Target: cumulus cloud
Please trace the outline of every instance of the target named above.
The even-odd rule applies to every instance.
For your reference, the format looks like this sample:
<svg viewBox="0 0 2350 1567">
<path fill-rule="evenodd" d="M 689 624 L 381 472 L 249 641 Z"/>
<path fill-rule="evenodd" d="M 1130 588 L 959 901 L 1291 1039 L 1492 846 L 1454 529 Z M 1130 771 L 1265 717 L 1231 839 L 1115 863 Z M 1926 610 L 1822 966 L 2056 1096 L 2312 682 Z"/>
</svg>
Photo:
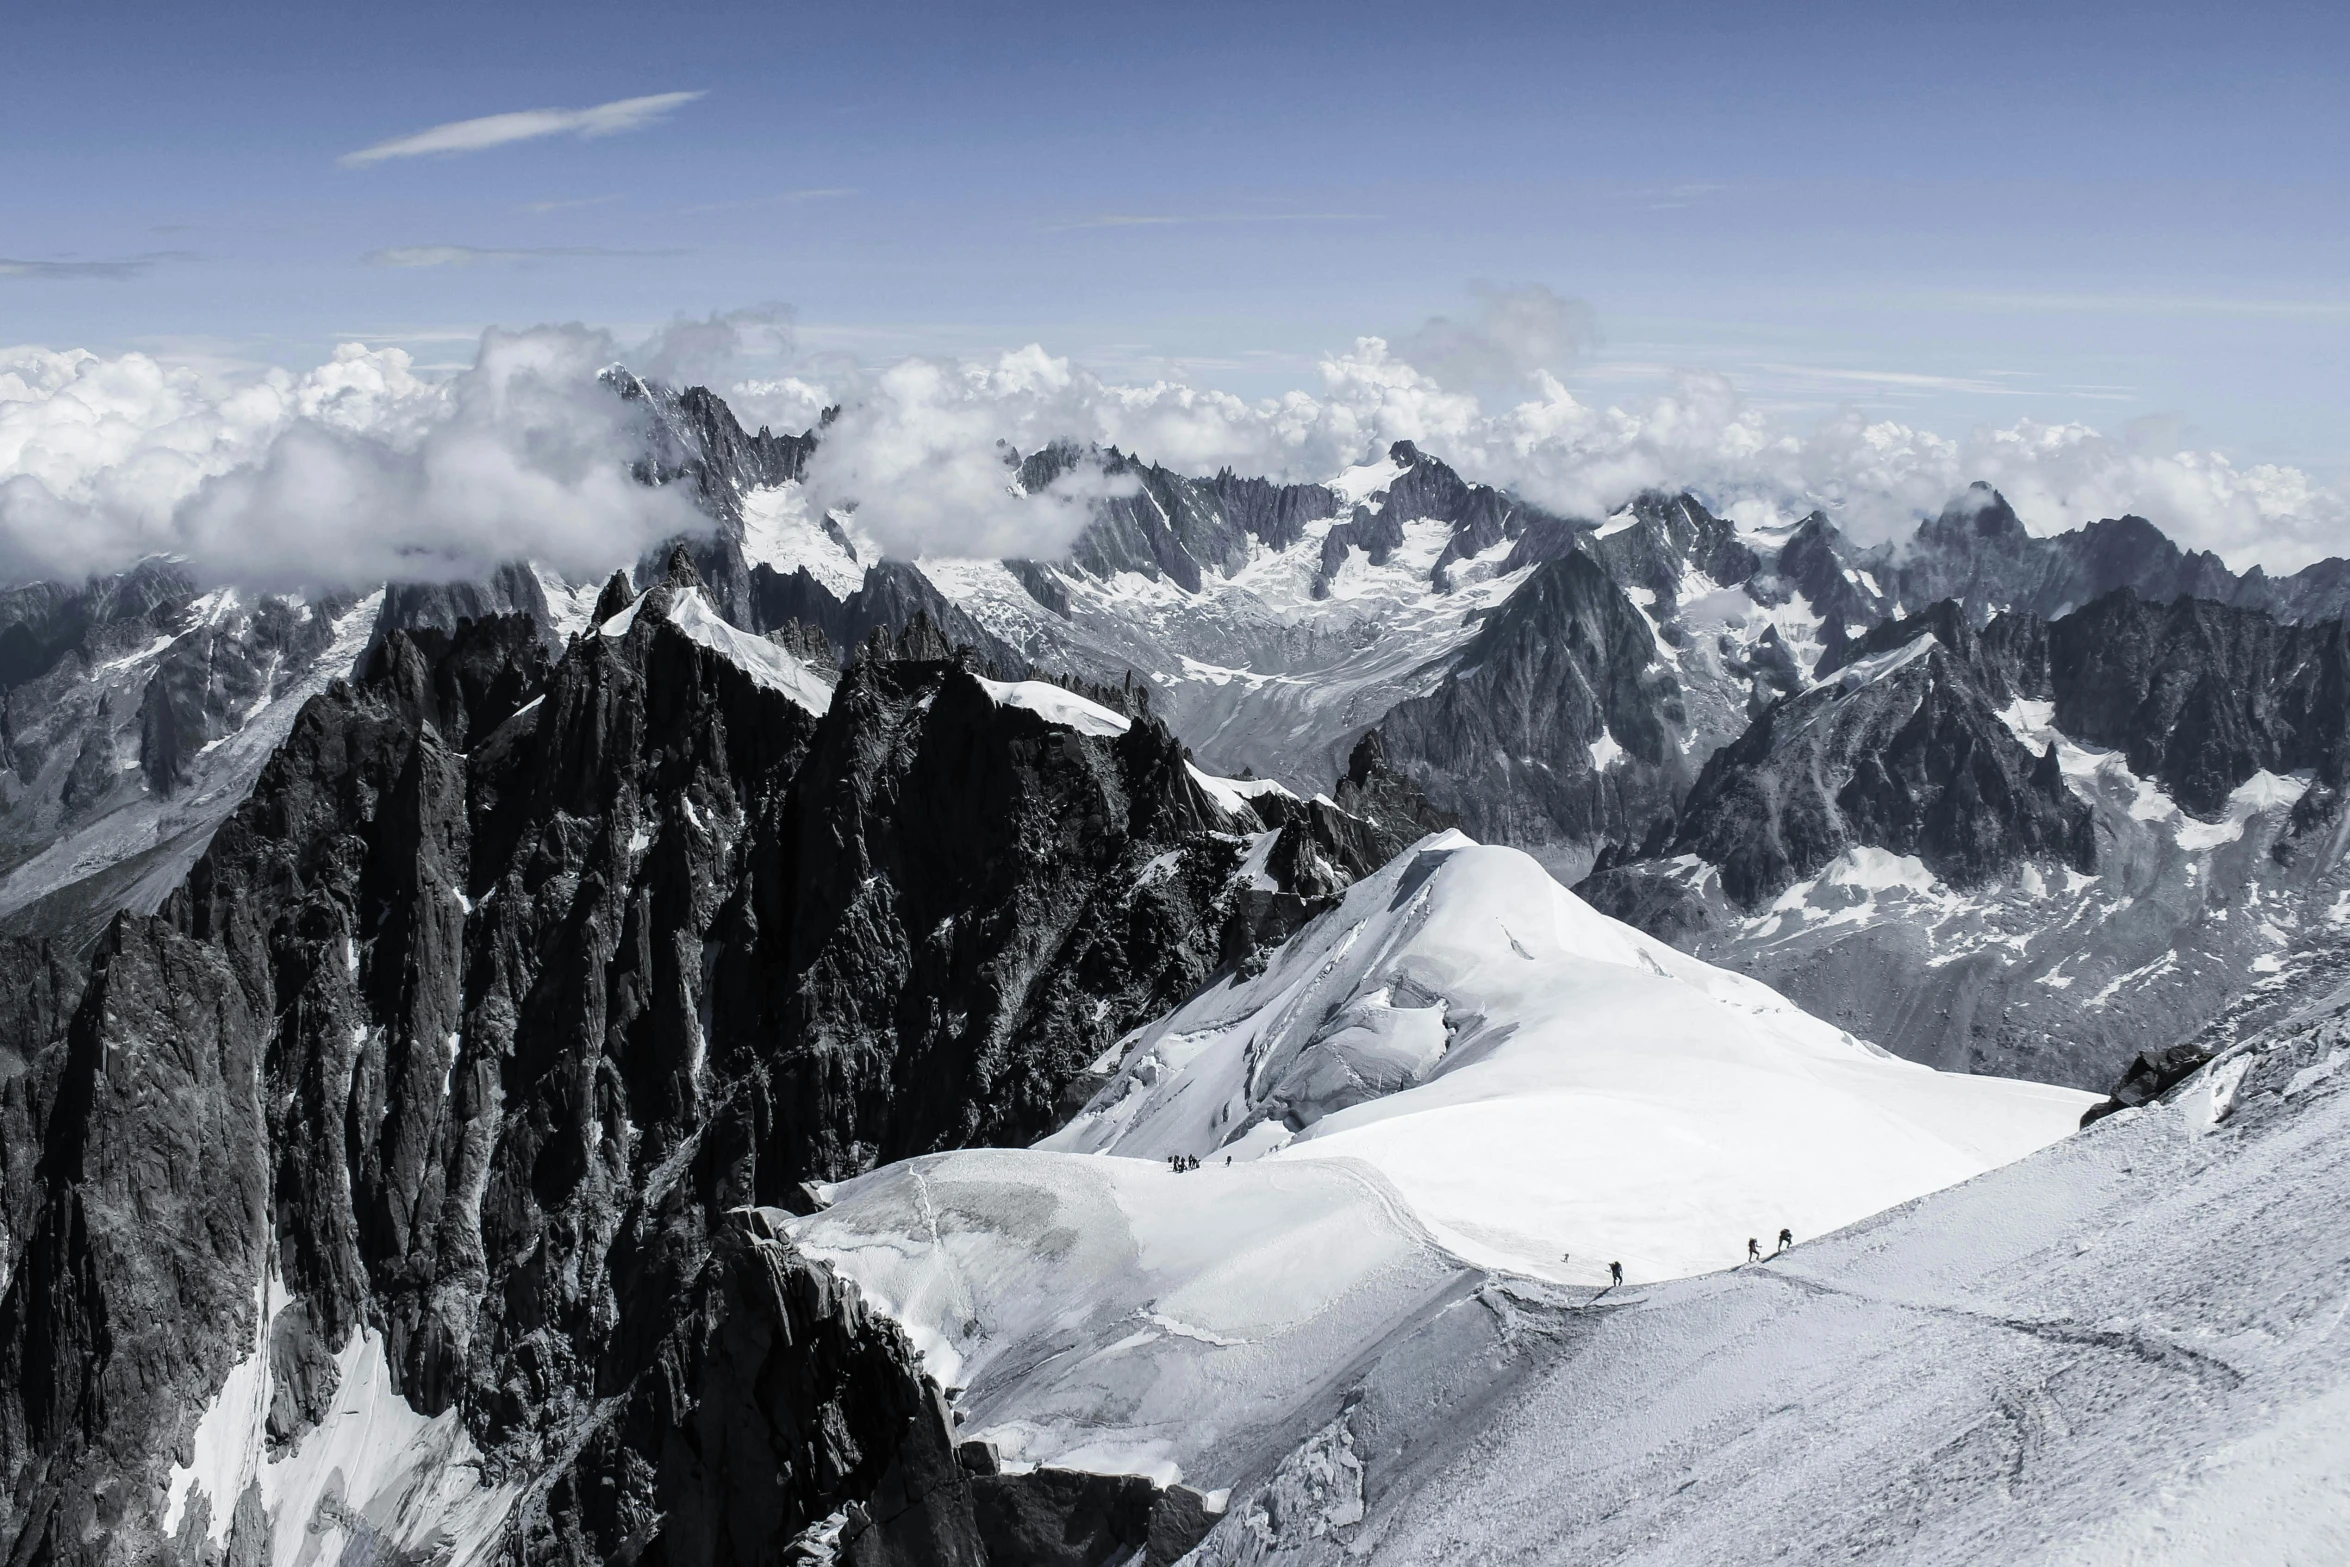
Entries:
<svg viewBox="0 0 2350 1567">
<path fill-rule="evenodd" d="M 1022 493 L 1016 484 L 1016 457 L 1068 436 L 1098 384 L 1079 375 L 1067 362 L 1032 347 L 985 365 L 914 358 L 892 365 L 856 389 L 816 450 L 804 478 L 819 507 L 856 508 L 861 529 L 892 555 L 1052 556 L 1066 552 L 1091 515 L 1090 503 L 1117 488 L 1097 469 L 1080 467 L 1035 493 Z"/>
<path fill-rule="evenodd" d="M 345 154 L 338 161 L 345 166 L 358 167 L 401 158 L 469 152 L 556 135 L 575 135 L 590 138 L 622 133 L 655 123 L 677 108 L 707 95 L 704 91 L 682 91 L 636 97 L 578 109 L 547 108 L 511 112 L 446 123 Z"/>
<path fill-rule="evenodd" d="M 1562 514 L 1603 517 L 1645 488 L 1687 488 L 1755 523 L 1790 521 L 1817 507 L 1864 542 L 1903 536 L 1978 478 L 2002 488 L 2029 526 L 2046 533 L 2131 511 L 2149 517 L 2187 548 L 2212 548 L 2240 569 L 2257 561 L 2276 572 L 2342 550 L 2350 535 L 2350 500 L 2295 468 L 2239 465 L 2148 424 L 2112 436 L 2084 425 L 2021 420 L 1955 437 L 1849 412 L 1804 429 L 1785 428 L 1745 402 L 1727 376 L 1690 371 L 1644 402 L 1604 406 L 1581 401 L 1549 370 L 1531 371 L 1532 395 L 1491 410 L 1472 393 L 1455 389 L 1374 337 L 1322 361 L 1319 388 L 1254 400 L 1180 382 L 1110 384 L 1034 346 L 987 362 L 909 361 L 878 374 L 852 372 L 820 385 L 794 380 L 756 383 L 765 389 L 795 388 L 804 409 L 838 400 L 847 410 L 827 434 L 813 473 L 832 501 L 861 500 L 864 525 L 898 554 L 1044 554 L 1081 524 L 1081 507 L 1006 505 L 1002 476 L 986 454 L 996 441 L 1026 452 L 1056 438 L 1110 445 L 1185 472 L 1237 471 L 1301 481 L 1323 480 L 1405 438 L 1463 470 Z"/>
<path fill-rule="evenodd" d="M 1539 284 L 1504 287 L 1482 283 L 1471 286 L 1476 308 L 1467 319 L 1435 316 L 1395 345 L 1396 356 L 1454 388 L 1520 387 L 1537 372 L 1561 374 L 1590 347 L 1596 336 L 1593 314 L 1583 301 L 1565 298 Z"/>
<path fill-rule="evenodd" d="M 225 389 L 136 353 L 113 359 L 26 349 L 0 355 L 0 575 L 69 578 L 161 553 L 187 558 L 201 575 L 263 587 L 360 584 L 389 578 L 441 580 L 480 576 L 502 561 L 524 555 L 579 574 L 602 572 L 664 536 L 708 525 L 681 494 L 637 485 L 626 463 L 642 446 L 644 409 L 613 396 L 595 377 L 616 355 L 608 335 L 576 327 L 487 332 L 471 369 L 438 386 L 417 378 L 403 352 L 344 345 L 329 364 L 298 378 L 274 371 L 255 383 Z"/>
<path fill-rule="evenodd" d="M 701 319 L 680 316 L 659 330 L 628 357 L 631 367 L 650 379 L 674 386 L 703 385 L 722 388 L 735 383 L 746 362 L 776 359 L 789 354 L 794 347 L 792 307 L 778 301 L 711 314 Z"/>
<path fill-rule="evenodd" d="M 1529 371 L 1524 393 L 1488 402 L 1370 337 L 1322 360 L 1316 384 L 1256 399 L 1180 381 L 1112 382 L 1035 345 L 983 359 L 912 358 L 884 365 L 800 353 L 780 306 L 677 320 L 624 352 L 604 334 L 573 326 L 486 334 L 473 367 L 445 383 L 426 382 L 399 351 L 346 346 L 318 370 L 225 386 L 144 357 L 0 350 L 0 577 L 73 577 L 163 551 L 190 557 L 201 572 L 275 585 L 477 575 L 518 554 L 598 577 L 663 537 L 702 524 L 681 494 L 638 487 L 625 473 L 646 412 L 595 383 L 595 370 L 617 358 L 672 384 L 712 384 L 748 423 L 800 430 L 837 405 L 806 477 L 818 505 L 856 508 L 861 529 L 895 556 L 1054 556 L 1067 548 L 1110 483 L 1084 465 L 1038 494 L 1020 494 L 1015 460 L 1059 439 L 1120 450 L 1183 471 L 1322 481 L 1406 438 L 1478 478 L 1563 514 L 1603 517 L 1643 488 L 1688 488 L 1747 523 L 1787 522 L 1818 506 L 1863 541 L 1900 537 L 1979 478 L 2003 490 L 2029 525 L 2044 533 L 2129 511 L 2148 516 L 2183 545 L 2280 572 L 2345 548 L 2350 508 L 2341 492 L 2293 468 L 2239 465 L 2156 422 L 2112 432 L 2027 418 L 1951 436 L 1852 411 L 1797 429 L 1754 409 L 1724 375 L 1687 372 L 1647 399 L 1606 405 L 1581 399 L 1550 369 Z"/>
</svg>

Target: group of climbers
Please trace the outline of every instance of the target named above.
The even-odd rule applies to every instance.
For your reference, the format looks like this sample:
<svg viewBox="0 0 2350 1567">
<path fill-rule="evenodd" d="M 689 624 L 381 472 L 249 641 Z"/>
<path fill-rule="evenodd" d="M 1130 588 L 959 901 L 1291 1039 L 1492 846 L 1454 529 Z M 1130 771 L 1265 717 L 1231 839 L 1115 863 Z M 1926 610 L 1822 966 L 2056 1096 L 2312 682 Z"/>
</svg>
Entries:
<svg viewBox="0 0 2350 1567">
<path fill-rule="evenodd" d="M 1778 1234 L 1776 1247 L 1770 1256 L 1774 1257 L 1794 1245 L 1791 1227 L 1782 1227 Z M 1623 1267 L 1619 1260 L 1608 1263 L 1610 1278 L 1610 1290 L 1624 1283 Z M 1751 1262 L 1766 1260 L 1760 1250 L 1758 1238 L 1750 1237 L 1747 1242 L 1747 1260 Z M 1562 1263 L 1571 1260 L 1571 1254 L 1562 1254 Z"/>
</svg>

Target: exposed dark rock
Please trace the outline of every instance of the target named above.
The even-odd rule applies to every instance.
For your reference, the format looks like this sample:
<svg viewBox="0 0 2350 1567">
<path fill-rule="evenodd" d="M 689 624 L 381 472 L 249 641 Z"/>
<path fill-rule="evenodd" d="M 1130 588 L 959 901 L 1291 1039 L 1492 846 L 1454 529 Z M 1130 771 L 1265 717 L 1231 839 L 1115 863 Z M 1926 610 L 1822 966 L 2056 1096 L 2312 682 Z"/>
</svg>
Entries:
<svg viewBox="0 0 2350 1567">
<path fill-rule="evenodd" d="M 841 1539 L 846 1560 L 921 1563 L 928 1567 L 988 1567 L 973 1511 L 974 1489 L 955 1456 L 951 1420 L 901 1329 L 867 1309 L 855 1289 L 794 1249 L 765 1211 L 745 1208 L 725 1215 L 677 1322 L 630 1384 L 624 1409 L 599 1426 L 575 1466 L 547 1489 L 548 1508 L 527 1524 L 519 1545 L 528 1559 L 624 1560 L 646 1555 L 676 1567 L 783 1561 L 784 1545 L 810 1526 L 853 1503 L 861 1518 Z"/>
<path fill-rule="evenodd" d="M 254 1350 L 264 1269 L 293 1302 L 267 1326 L 269 1442 L 294 1442 L 333 1407 L 336 1351 L 361 1330 L 377 1333 L 400 1395 L 426 1415 L 452 1410 L 482 1454 L 483 1474 L 522 1483 L 513 1547 L 533 1561 L 782 1559 L 786 1544 L 837 1513 L 845 1561 L 982 1561 L 951 1427 L 906 1345 L 745 1205 L 811 1206 L 807 1183 L 934 1147 L 1027 1140 L 1058 1123 L 1066 1088 L 1121 1033 L 1188 996 L 1219 962 L 1253 816 L 1227 816 L 1134 689 L 1124 734 L 1082 736 L 992 697 L 917 610 L 883 656 L 852 664 L 820 719 L 674 628 L 666 613 L 699 569 L 678 556 L 622 635 L 577 637 L 553 665 L 532 622 L 512 615 L 387 633 L 359 677 L 315 700 L 159 918 L 117 920 L 59 1043 L 71 959 L 22 943 L 0 952 L 24 981 L 13 1077 L 0 1090 L 10 1270 L 0 1302 L 0 1542 L 60 1563 L 157 1548 L 164 1477 L 230 1366 Z M 264 1523 L 246 1498 L 196 1497 L 178 1529 L 184 1547 L 227 1510 L 230 1558 L 250 1555 Z M 1365 854 L 1371 829 L 1321 805 L 1332 863 Z"/>
<path fill-rule="evenodd" d="M 762 564 L 750 571 L 750 615 L 737 623 L 764 632 L 797 624 L 820 631 L 843 661 L 878 630 L 893 640 L 919 617 L 937 632 L 941 649 L 966 647 L 1008 679 L 1028 674 L 1028 662 L 1018 651 L 989 632 L 948 599 L 911 563 L 885 560 L 870 566 L 863 585 L 844 602 L 801 568 L 785 577 Z"/>
<path fill-rule="evenodd" d="M 0 688 L 14 687 L 49 673 L 69 651 L 91 652 L 91 632 L 126 623 L 169 624 L 174 610 L 196 597 L 199 591 L 181 566 L 157 559 L 144 562 L 125 573 L 91 579 L 79 590 L 50 582 L 0 589 Z"/>
<path fill-rule="evenodd" d="M 1667 853 L 1694 853 L 1720 868 L 1724 892 L 1748 908 L 1821 868 L 1850 847 L 1866 844 L 1913 856 L 1955 887 L 1975 886 L 2027 857 L 2043 856 L 2089 871 L 2096 861 L 2089 807 L 2068 789 L 2059 773 L 2021 744 L 1998 713 L 2007 695 L 1956 605 L 1890 624 L 1821 658 L 1821 685 L 1772 707 L 1741 738 L 1711 758 L 1681 809 L 1681 826 Z"/>
<path fill-rule="evenodd" d="M 1335 515 L 1336 497 L 1320 485 L 1281 485 L 1222 472 L 1213 479 L 1193 479 L 1129 457 L 1113 448 L 1093 454 L 1062 443 L 1027 458 L 1019 470 L 1022 484 L 1033 493 L 1080 464 L 1094 463 L 1114 490 L 1131 486 L 1130 493 L 1114 493 L 1096 505 L 1095 516 L 1071 549 L 1074 567 L 1105 578 L 1125 570 L 1170 580 L 1196 593 L 1207 570 L 1228 574 L 1246 562 L 1252 538 L 1277 549 L 1297 541 L 1308 522 Z"/>
<path fill-rule="evenodd" d="M 2082 1116 L 2083 1127 L 2125 1108 L 2135 1108 L 2156 1101 L 2210 1063 L 2223 1043 L 2200 1033 L 2166 1047 L 2141 1053 L 2135 1057 L 2108 1099 L 2090 1107 Z"/>
<path fill-rule="evenodd" d="M 1389 760 L 1439 807 L 1456 814 L 1473 838 L 1524 846 L 1555 867 L 1579 875 L 1605 843 L 1642 840 L 1655 819 L 1672 811 L 1694 772 L 1675 740 L 1686 719 L 1680 688 L 1639 611 L 1592 556 L 1578 552 L 1545 562 L 1483 626 L 1435 693 L 1397 706 L 1378 725 Z"/>
<path fill-rule="evenodd" d="M 557 652 L 554 619 L 537 576 L 526 562 L 509 562 L 483 581 L 443 583 L 396 583 L 388 585 L 376 628 L 379 637 L 393 631 L 430 628 L 452 632 L 460 619 L 478 620 L 501 615 L 527 616 Z"/>
<path fill-rule="evenodd" d="M 978 1476 L 971 1483 L 974 1511 L 990 1563 L 1040 1567 L 1103 1567 L 1124 1562 L 1148 1547 L 1152 1510 L 1159 1491 L 1147 1477 L 1127 1475 L 1106 1475 L 1046 1467 L 1020 1473 Z"/>
<path fill-rule="evenodd" d="M 1711 584 L 1722 587 L 1744 586 L 1761 568 L 1760 556 L 1739 540 L 1731 523 L 1714 516 L 1692 496 L 1650 491 L 1637 496 L 1629 506 L 1633 525 L 1580 536 L 1580 547 L 1597 558 L 1620 585 L 1648 590 L 1653 596 L 1655 618 L 1665 621 L 1675 613 L 1687 572 L 1692 568 Z"/>
<path fill-rule="evenodd" d="M 1033 599 L 1056 615 L 1066 619 L 1071 614 L 1071 604 L 1067 587 L 1050 566 L 1033 560 L 1009 559 L 1003 563 Z"/>
<path fill-rule="evenodd" d="M 601 590 L 591 615 L 591 629 L 600 626 L 621 614 L 635 601 L 636 592 L 626 572 L 616 571 Z"/>
<path fill-rule="evenodd" d="M 1463 480 L 1453 469 L 1404 440 L 1389 447 L 1388 458 L 1402 470 L 1386 487 L 1325 534 L 1313 593 L 1323 598 L 1351 549 L 1363 550 L 1373 565 L 1385 565 L 1403 541 L 1403 523 L 1431 519 L 1450 525 L 1451 534 L 1432 569 L 1431 580 L 1439 590 L 1449 590 L 1453 565 L 1509 541 L 1525 537 L 1572 538 L 1577 527 L 1501 490 Z"/>
<path fill-rule="evenodd" d="M 2121 589 L 2047 627 L 2045 684 L 2025 694 L 2054 698 L 2056 727 L 2084 743 L 2122 750 L 2134 772 L 2159 779 L 2186 810 L 2203 816 L 2218 813 L 2232 790 L 2259 769 L 2284 774 L 2307 768 L 2336 789 L 2350 779 L 2350 651 L 2341 621 L 2284 626 L 2265 613 L 2187 599 L 2155 606 Z"/>
<path fill-rule="evenodd" d="M 35 1214 L 0 1305 L 0 1533 L 15 1560 L 97 1561 L 157 1543 L 152 1508 L 197 1409 L 254 1342 L 256 1299 L 268 1251 L 271 1185 L 262 1065 L 263 1022 L 231 956 L 152 918 L 120 916 L 95 960 L 91 981 L 72 1024 L 36 1166 Z"/>
<path fill-rule="evenodd" d="M 1814 614 L 1822 618 L 1821 641 L 1831 650 L 1845 641 L 1855 627 L 1869 627 L 1879 619 L 1880 609 L 1847 575 L 1850 552 L 1841 534 L 1822 513 L 1814 512 L 1803 520 L 1780 549 L 1773 575 L 1789 589 L 1802 595 Z"/>
</svg>

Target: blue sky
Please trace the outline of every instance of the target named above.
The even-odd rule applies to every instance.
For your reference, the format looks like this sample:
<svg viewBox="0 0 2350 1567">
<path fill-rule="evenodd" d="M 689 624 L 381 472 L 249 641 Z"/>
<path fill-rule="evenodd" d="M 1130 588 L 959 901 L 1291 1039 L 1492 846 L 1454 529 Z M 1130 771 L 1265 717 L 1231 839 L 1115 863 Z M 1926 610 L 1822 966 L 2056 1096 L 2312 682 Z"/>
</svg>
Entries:
<svg viewBox="0 0 2350 1567">
<path fill-rule="evenodd" d="M 1114 377 L 1175 373 L 1254 395 L 1310 382 L 1319 353 L 1467 307 L 1472 282 L 1537 283 L 1590 303 L 1600 338 L 1569 378 L 1579 395 L 1630 395 L 1679 366 L 1722 370 L 1755 403 L 1796 416 L 1849 403 L 1953 433 L 2026 415 L 2102 426 L 2166 418 L 2244 461 L 2294 462 L 2331 483 L 2350 467 L 2350 131 L 2343 9 L 2313 5 L 977 6 L 256 6 L 19 7 L 0 66 L 0 259 L 0 341 L 306 367 L 347 336 L 408 347 L 421 363 L 464 364 L 483 324 L 577 319 L 622 330 L 768 300 L 793 306 L 804 345 L 876 358 L 1042 344 Z M 611 135 L 555 134 L 469 151 L 348 163 L 346 155 L 457 120 L 676 93 L 702 94 Z"/>
</svg>

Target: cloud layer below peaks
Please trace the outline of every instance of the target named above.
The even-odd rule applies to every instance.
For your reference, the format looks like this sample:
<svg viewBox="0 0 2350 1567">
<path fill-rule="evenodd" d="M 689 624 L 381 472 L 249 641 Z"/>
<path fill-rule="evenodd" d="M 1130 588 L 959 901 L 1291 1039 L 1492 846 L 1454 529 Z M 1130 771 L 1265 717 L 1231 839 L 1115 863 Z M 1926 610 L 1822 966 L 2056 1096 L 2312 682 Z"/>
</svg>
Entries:
<svg viewBox="0 0 2350 1567">
<path fill-rule="evenodd" d="M 1784 522 L 1818 506 L 1863 540 L 1900 536 L 1976 479 L 1998 486 L 2039 532 L 2136 511 L 2188 546 L 2280 572 L 2341 549 L 2350 505 L 2297 469 L 2236 465 L 2221 454 L 2027 419 L 1953 438 L 1852 412 L 1800 431 L 1774 425 L 1719 375 L 1692 373 L 1636 405 L 1587 404 L 1539 360 L 1500 358 L 1477 338 L 1482 320 L 1416 334 L 1402 350 L 1368 337 L 1319 364 L 1318 386 L 1254 400 L 1184 382 L 1113 383 L 1034 345 L 986 359 L 911 358 L 884 365 L 796 357 L 784 313 L 772 308 L 678 324 L 625 353 L 607 334 L 574 326 L 485 333 L 473 366 L 446 382 L 425 381 L 399 350 L 346 345 L 315 370 L 226 387 L 144 356 L 0 350 L 0 580 L 73 579 L 160 553 L 185 556 L 204 577 L 275 588 L 480 576 L 502 561 L 527 556 L 576 577 L 600 576 L 672 534 L 708 525 L 680 493 L 637 485 L 627 465 L 644 448 L 646 409 L 614 396 L 596 372 L 622 358 L 676 385 L 698 380 L 722 390 L 747 425 L 799 431 L 837 405 L 806 477 L 817 505 L 856 508 L 861 531 L 898 556 L 1057 556 L 1115 484 L 1083 465 L 1037 495 L 1018 493 L 1011 459 L 1057 441 L 1112 447 L 1180 471 L 1322 481 L 1406 438 L 1477 478 L 1567 515 L 1604 516 L 1643 488 L 1690 488 L 1748 523 Z M 1580 346 L 1573 315 L 1542 315 L 1554 364 Z M 1518 400 L 1454 389 L 1429 364 L 1458 380 L 1516 381 Z M 745 380 L 743 349 L 787 373 Z"/>
<path fill-rule="evenodd" d="M 254 384 L 225 388 L 137 353 L 111 358 L 34 350 L 0 353 L 0 579 L 72 579 L 160 554 L 186 558 L 203 577 L 268 588 L 475 577 L 519 556 L 577 573 L 607 570 L 663 537 L 707 524 L 681 495 L 636 484 L 626 463 L 645 447 L 644 408 L 624 402 L 595 379 L 616 354 L 607 334 L 569 327 L 487 332 L 471 369 L 437 385 L 415 376 L 404 352 L 344 344 L 329 363 L 298 377 L 275 370 Z"/>
</svg>

